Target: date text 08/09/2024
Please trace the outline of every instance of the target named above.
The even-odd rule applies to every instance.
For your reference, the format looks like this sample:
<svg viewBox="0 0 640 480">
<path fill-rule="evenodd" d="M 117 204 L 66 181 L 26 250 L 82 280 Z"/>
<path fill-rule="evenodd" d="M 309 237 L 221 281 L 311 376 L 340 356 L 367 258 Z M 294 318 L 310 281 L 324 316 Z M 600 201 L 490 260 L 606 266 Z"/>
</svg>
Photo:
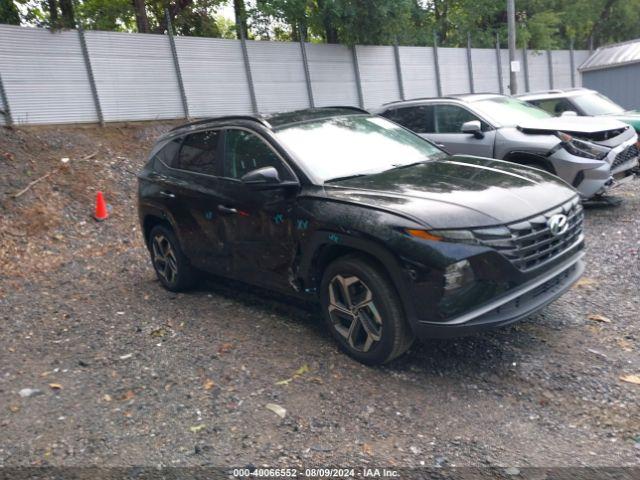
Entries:
<svg viewBox="0 0 640 480">
<path fill-rule="evenodd" d="M 373 468 L 367 467 L 362 469 L 348 468 L 308 468 L 304 469 L 288 468 L 259 468 L 251 469 L 245 468 L 235 469 L 231 472 L 234 478 L 298 478 L 302 477 L 319 478 L 399 478 L 399 473 L 397 470 L 385 468 Z"/>
</svg>

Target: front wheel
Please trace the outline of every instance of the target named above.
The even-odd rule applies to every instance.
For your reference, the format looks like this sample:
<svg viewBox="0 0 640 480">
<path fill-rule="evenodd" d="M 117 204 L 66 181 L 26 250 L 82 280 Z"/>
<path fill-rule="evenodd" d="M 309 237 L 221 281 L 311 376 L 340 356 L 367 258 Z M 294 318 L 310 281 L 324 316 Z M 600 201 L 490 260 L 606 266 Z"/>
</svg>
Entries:
<svg viewBox="0 0 640 480">
<path fill-rule="evenodd" d="M 321 288 L 321 302 L 324 316 L 330 331 L 343 351 L 360 362 L 371 365 L 386 363 L 405 353 L 414 341 L 414 337 L 407 323 L 398 294 L 384 272 L 365 258 L 356 255 L 340 258 L 329 265 L 324 273 Z"/>
</svg>

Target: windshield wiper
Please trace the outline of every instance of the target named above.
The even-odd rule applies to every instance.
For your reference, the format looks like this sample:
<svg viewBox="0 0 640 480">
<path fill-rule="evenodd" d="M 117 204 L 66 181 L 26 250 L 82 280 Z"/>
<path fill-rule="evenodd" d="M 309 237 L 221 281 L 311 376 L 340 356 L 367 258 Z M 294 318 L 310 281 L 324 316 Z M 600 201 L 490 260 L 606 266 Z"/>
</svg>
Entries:
<svg viewBox="0 0 640 480">
<path fill-rule="evenodd" d="M 420 161 L 414 162 L 409 164 L 393 166 L 392 168 L 386 170 L 384 171 L 388 171 L 402 169 L 414 166 L 420 164 L 425 163 L 430 160 L 422 160 Z"/>
<path fill-rule="evenodd" d="M 386 170 L 381 170 L 383 171 L 364 174 L 362 173 L 332 178 L 324 181 L 324 183 L 328 183 L 366 176 L 376 174 L 387 172 L 393 170 L 401 169 L 413 166 L 431 161 L 433 159 L 426 159 L 404 165 L 398 165 Z"/>
<path fill-rule="evenodd" d="M 367 176 L 367 174 L 361 174 L 356 174 L 338 177 L 335 177 L 327 180 L 326 179 L 324 183 L 328 183 L 338 181 L 346 180 L 359 177 Z"/>
</svg>

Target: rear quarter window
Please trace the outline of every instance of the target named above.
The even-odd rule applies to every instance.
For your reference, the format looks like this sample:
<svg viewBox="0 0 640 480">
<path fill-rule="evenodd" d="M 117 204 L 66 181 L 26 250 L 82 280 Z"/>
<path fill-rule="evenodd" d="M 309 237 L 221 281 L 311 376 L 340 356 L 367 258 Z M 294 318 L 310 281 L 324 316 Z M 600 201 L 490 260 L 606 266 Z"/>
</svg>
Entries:
<svg viewBox="0 0 640 480">
<path fill-rule="evenodd" d="M 167 143 L 154 155 L 153 160 L 158 160 L 162 162 L 166 165 L 171 167 L 175 166 L 176 159 L 182 140 L 182 136 L 171 140 Z"/>
</svg>

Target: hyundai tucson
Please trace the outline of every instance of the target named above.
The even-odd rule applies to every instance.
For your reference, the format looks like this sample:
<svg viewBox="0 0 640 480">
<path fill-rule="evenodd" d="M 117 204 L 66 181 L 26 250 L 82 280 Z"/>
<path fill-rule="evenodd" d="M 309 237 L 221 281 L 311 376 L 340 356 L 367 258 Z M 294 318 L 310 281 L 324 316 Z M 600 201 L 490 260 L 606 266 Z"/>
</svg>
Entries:
<svg viewBox="0 0 640 480">
<path fill-rule="evenodd" d="M 208 119 L 179 127 L 160 137 L 139 177 L 139 217 L 151 260 L 160 283 L 173 292 L 193 287 L 203 271 L 319 302 L 330 333 L 345 352 L 367 365 L 387 362 L 404 353 L 416 338 L 451 337 L 507 324 L 528 316 L 562 295 L 583 272 L 583 213 L 578 194 L 558 178 L 544 171 L 497 160 L 450 155 L 398 124 L 352 107 L 307 110 L 263 117 L 235 116 Z"/>
</svg>

